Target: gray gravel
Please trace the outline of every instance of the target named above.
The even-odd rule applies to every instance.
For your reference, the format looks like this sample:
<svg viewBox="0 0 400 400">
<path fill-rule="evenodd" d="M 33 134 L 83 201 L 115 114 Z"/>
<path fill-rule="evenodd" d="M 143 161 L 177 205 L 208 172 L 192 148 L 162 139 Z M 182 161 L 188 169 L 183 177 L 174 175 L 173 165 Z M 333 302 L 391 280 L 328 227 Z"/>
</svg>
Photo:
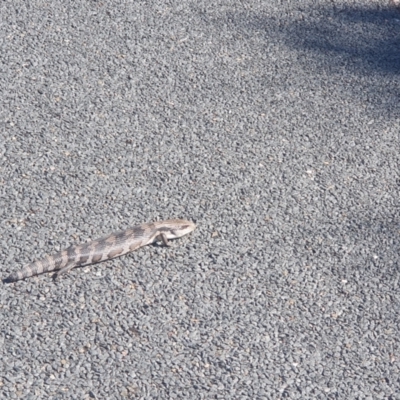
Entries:
<svg viewBox="0 0 400 400">
<path fill-rule="evenodd" d="M 1 287 L 0 314 L 0 398 L 14 399 L 400 399 L 400 293 L 399 289 L 400 231 L 400 14 L 380 1 L 249 0 L 185 1 L 36 2 L 6 1 L 0 4 L 0 245 L 2 277 L 45 254 L 143 222 L 175 217 L 191 218 L 199 228 L 169 248 L 150 246 L 109 262 L 77 269 L 55 283 L 48 274 Z"/>
</svg>

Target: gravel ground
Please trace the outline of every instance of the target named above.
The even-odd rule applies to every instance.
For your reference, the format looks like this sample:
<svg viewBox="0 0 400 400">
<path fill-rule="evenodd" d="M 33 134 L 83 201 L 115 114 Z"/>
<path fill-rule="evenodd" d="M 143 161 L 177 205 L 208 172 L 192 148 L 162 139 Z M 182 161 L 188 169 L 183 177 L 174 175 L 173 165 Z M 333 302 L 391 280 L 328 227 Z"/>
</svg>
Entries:
<svg viewBox="0 0 400 400">
<path fill-rule="evenodd" d="M 8 0 L 0 3 L 0 123 L 0 245 L 2 278 L 42 255 L 143 222 L 177 217 L 195 220 L 199 229 L 174 243 L 172 248 L 149 246 L 112 261 L 76 269 L 55 283 L 49 274 L 2 286 L 0 312 L 0 398 L 14 399 L 400 399 L 400 293 L 399 289 L 400 229 L 400 13 L 379 1 L 222 0 L 49 2 Z"/>
</svg>

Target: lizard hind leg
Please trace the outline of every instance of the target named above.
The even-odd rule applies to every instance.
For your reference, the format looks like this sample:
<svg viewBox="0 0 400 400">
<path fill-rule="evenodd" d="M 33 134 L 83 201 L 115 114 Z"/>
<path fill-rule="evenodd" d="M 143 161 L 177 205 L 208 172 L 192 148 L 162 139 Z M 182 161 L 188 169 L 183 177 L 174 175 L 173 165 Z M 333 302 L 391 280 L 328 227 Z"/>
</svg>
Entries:
<svg viewBox="0 0 400 400">
<path fill-rule="evenodd" d="M 68 272 L 76 266 L 77 265 L 73 262 L 71 262 L 59 270 L 55 272 L 54 279 L 60 278 L 58 277 L 63 274 Z"/>
</svg>

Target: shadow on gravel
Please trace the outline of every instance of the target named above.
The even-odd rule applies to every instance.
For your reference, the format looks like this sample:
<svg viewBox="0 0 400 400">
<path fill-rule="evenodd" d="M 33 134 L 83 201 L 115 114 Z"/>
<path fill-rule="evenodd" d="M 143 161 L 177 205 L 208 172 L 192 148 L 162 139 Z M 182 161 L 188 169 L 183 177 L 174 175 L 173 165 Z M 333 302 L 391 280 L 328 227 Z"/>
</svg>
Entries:
<svg viewBox="0 0 400 400">
<path fill-rule="evenodd" d="M 398 74 L 400 73 L 400 11 L 392 7 L 378 9 L 366 8 L 359 8 L 315 7 L 309 10 L 300 6 L 286 13 L 289 17 L 280 18 L 260 15 L 236 15 L 235 19 L 245 30 L 249 29 L 264 33 L 268 39 L 278 37 L 283 40 L 286 45 L 297 50 L 315 51 L 315 56 L 326 56 L 321 61 L 328 59 L 331 67 L 358 67 L 363 70 L 388 72 Z"/>
<path fill-rule="evenodd" d="M 302 47 L 309 50 L 330 55 L 333 66 L 343 66 L 344 59 L 351 63 L 356 63 L 361 69 L 373 71 L 381 71 L 400 74 L 400 12 L 394 9 L 343 9 L 337 11 L 333 8 L 329 10 L 319 9 L 320 14 L 318 21 L 308 22 L 307 18 L 295 22 L 286 39 L 286 43 L 297 48 Z"/>
<path fill-rule="evenodd" d="M 399 83 L 397 79 L 400 74 L 400 10 L 389 6 L 357 8 L 345 6 L 338 7 L 334 5 L 330 7 L 325 6 L 305 7 L 300 4 L 296 7 L 282 7 L 281 13 L 260 13 L 244 12 L 227 14 L 227 20 L 235 25 L 244 37 L 260 37 L 267 47 L 276 47 L 277 51 L 285 52 L 279 45 L 283 44 L 297 53 L 297 58 L 288 62 L 297 64 L 304 71 L 308 71 L 311 79 L 324 79 L 324 76 L 343 76 L 342 88 L 346 92 L 352 91 L 357 97 L 369 98 L 375 109 L 385 113 L 388 109 L 397 110 L 400 99 Z M 336 78 L 336 84 L 340 82 Z"/>
</svg>

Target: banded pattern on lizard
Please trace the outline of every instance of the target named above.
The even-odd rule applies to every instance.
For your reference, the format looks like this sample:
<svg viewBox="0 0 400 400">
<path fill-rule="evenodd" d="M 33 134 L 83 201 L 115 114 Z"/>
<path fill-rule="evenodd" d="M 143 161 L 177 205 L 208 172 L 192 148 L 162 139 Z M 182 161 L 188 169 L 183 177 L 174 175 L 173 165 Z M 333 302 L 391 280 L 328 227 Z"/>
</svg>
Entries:
<svg viewBox="0 0 400 400">
<path fill-rule="evenodd" d="M 13 273 L 3 280 L 4 283 L 10 283 L 47 272 L 57 271 L 57 276 L 69 271 L 74 267 L 88 265 L 115 258 L 131 252 L 141 247 L 158 241 L 162 241 L 164 245 L 168 246 L 168 239 L 173 239 L 181 237 L 193 231 L 197 226 L 191 221 L 176 219 L 172 219 L 159 222 L 147 223 L 135 226 L 123 231 L 113 233 L 105 237 L 80 245 L 74 245 L 53 255 L 47 255 L 43 258 L 27 265 L 22 269 Z"/>
</svg>

